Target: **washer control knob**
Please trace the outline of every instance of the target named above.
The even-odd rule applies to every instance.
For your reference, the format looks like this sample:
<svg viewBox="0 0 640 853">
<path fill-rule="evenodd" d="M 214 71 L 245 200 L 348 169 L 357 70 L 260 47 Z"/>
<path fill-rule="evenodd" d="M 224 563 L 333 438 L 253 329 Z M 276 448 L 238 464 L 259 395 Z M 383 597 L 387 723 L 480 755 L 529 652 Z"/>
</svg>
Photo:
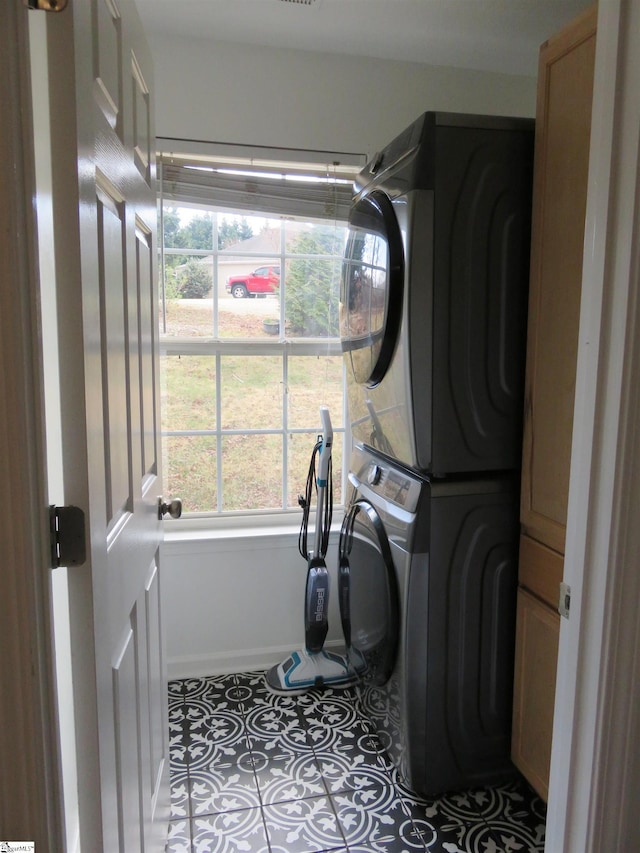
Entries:
<svg viewBox="0 0 640 853">
<path fill-rule="evenodd" d="M 369 485 L 375 486 L 380 482 L 382 474 L 382 468 L 377 464 L 373 463 L 370 467 L 368 472 L 367 479 Z"/>
</svg>

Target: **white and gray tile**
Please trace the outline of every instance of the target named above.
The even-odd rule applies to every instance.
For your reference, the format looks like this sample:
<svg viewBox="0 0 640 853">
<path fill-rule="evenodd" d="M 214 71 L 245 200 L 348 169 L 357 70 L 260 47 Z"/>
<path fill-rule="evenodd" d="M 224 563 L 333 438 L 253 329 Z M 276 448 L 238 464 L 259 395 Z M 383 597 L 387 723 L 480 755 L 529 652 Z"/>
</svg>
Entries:
<svg viewBox="0 0 640 853">
<path fill-rule="evenodd" d="M 241 673 L 223 676 L 172 681 L 168 687 L 172 800 L 167 853 L 395 853 L 541 853 L 544 849 L 545 805 L 522 780 L 490 788 L 449 793 L 435 798 L 421 798 L 405 788 L 372 721 L 377 712 L 375 694 L 363 699 L 355 688 L 309 692 L 298 697 L 276 695 L 268 690 L 263 673 Z"/>
</svg>

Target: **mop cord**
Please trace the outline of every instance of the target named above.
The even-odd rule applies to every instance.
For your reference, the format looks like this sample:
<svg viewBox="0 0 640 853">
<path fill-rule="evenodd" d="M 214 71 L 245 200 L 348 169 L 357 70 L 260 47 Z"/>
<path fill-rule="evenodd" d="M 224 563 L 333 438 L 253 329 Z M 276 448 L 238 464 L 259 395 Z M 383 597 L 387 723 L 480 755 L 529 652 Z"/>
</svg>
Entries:
<svg viewBox="0 0 640 853">
<path fill-rule="evenodd" d="M 308 560 L 309 554 L 307 545 L 308 523 L 314 485 L 317 493 L 316 474 L 316 457 L 322 446 L 322 439 L 319 438 L 313 450 L 307 477 L 304 496 L 299 496 L 298 501 L 303 510 L 303 517 L 300 530 L 298 544 L 299 552 L 303 559 Z M 332 460 L 330 456 L 327 479 L 327 486 L 324 492 L 323 506 L 316 509 L 318 523 L 322 516 L 322 532 L 319 556 L 324 557 L 327 553 L 333 506 L 332 469 Z"/>
</svg>

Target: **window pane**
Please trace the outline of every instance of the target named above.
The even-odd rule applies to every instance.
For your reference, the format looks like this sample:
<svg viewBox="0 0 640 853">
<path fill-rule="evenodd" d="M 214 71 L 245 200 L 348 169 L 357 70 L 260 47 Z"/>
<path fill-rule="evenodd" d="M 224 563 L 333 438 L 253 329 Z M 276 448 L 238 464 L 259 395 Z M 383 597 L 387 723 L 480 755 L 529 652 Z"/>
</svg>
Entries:
<svg viewBox="0 0 640 853">
<path fill-rule="evenodd" d="M 172 270 L 173 280 L 177 298 L 185 300 L 205 300 L 210 301 L 212 297 L 213 277 L 212 256 L 188 256 L 170 256 L 179 261 Z M 167 288 L 168 278 L 165 279 L 165 286 Z"/>
<path fill-rule="evenodd" d="M 285 241 L 287 254 L 300 254 L 333 255 L 342 257 L 347 234 L 347 229 L 343 223 L 331 222 L 324 220 L 307 221 L 286 221 L 285 226 Z"/>
<path fill-rule="evenodd" d="M 235 299 L 262 298 L 277 296 L 280 286 L 280 261 L 278 257 L 265 258 L 258 260 L 252 257 L 230 256 L 225 254 L 218 257 L 218 270 L 219 282 L 224 282 L 224 289 L 219 287 L 220 296 L 228 296 Z"/>
<path fill-rule="evenodd" d="M 209 512 L 217 510 L 216 455 L 216 438 L 211 436 L 164 436 L 163 441 L 163 462 L 164 478 L 163 495 L 168 496 L 176 496 L 181 498 L 183 503 L 183 512 Z"/>
<path fill-rule="evenodd" d="M 329 409 L 333 428 L 341 427 L 343 419 L 343 356 L 319 356 L 291 356 L 288 361 L 288 386 L 287 390 L 288 414 L 288 423 L 291 428 L 308 428 L 316 424 L 321 428 L 319 411 L 320 405 L 326 405 Z"/>
<path fill-rule="evenodd" d="M 283 425 L 283 390 L 282 361 L 281 357 L 248 356 L 222 356 L 221 364 L 222 429 L 281 429 Z"/>
<path fill-rule="evenodd" d="M 214 213 L 211 208 L 193 205 L 176 207 L 164 206 L 163 212 L 164 239 L 166 248 L 180 248 L 202 250 L 213 250 Z"/>
<path fill-rule="evenodd" d="M 175 248 L 213 250 L 213 225 L 214 219 L 211 209 L 196 206 L 190 207 L 163 206 L 163 235 L 165 249 L 177 249 Z"/>
<path fill-rule="evenodd" d="M 281 250 L 280 220 L 259 215 L 226 213 L 221 211 L 217 213 L 218 233 L 218 249 L 222 252 L 229 251 L 234 254 L 242 253 L 255 255 L 266 252 L 270 255 L 279 255 Z"/>
<path fill-rule="evenodd" d="M 298 495 L 305 495 L 306 484 L 312 453 L 318 437 L 318 432 L 289 434 L 288 445 L 288 471 L 287 504 L 289 508 L 298 506 Z"/>
<path fill-rule="evenodd" d="M 337 337 L 339 333 L 338 316 L 340 283 L 342 263 L 341 259 L 327 259 L 314 257 L 290 259 L 285 263 L 285 278 L 284 285 L 287 337 Z"/>
<path fill-rule="evenodd" d="M 273 335 L 279 335 L 280 301 L 280 282 L 281 266 L 279 258 L 264 258 L 258 262 L 254 258 L 220 255 L 218 261 L 219 327 L 219 337 L 250 338 L 262 338 Z"/>
<path fill-rule="evenodd" d="M 341 485 L 341 477 L 344 455 L 344 433 L 334 433 L 334 438 L 332 452 L 333 486 L 333 501 L 335 506 L 341 504 L 343 499 Z"/>
<path fill-rule="evenodd" d="M 162 407 L 162 430 L 210 430 L 216 427 L 215 387 L 216 383 L 215 356 L 164 356 L 161 361 Z"/>
<path fill-rule="evenodd" d="M 213 336 L 212 257 L 204 257 L 186 254 L 169 254 L 165 256 L 164 289 L 160 289 L 159 309 L 161 334 L 174 337 L 190 337 Z"/>
<path fill-rule="evenodd" d="M 211 299 L 177 299 L 166 300 L 166 313 L 161 314 L 160 323 L 161 334 L 167 337 L 187 338 L 194 337 L 213 337 L 213 305 Z"/>
<path fill-rule="evenodd" d="M 273 435 L 236 435 L 222 437 L 222 467 L 223 511 L 232 511 L 282 508 L 282 493 L 283 451 L 281 434 Z"/>
<path fill-rule="evenodd" d="M 320 426 L 319 406 L 328 405 L 335 430 L 343 427 L 343 356 L 330 355 L 325 339 L 338 337 L 338 307 L 343 251 L 347 230 L 343 223 L 226 212 L 209 204 L 163 208 L 164 278 L 160 283 L 160 343 L 171 341 L 172 355 L 163 357 L 161 371 L 166 494 L 181 496 L 185 512 L 228 512 L 283 508 L 283 499 L 294 508 L 305 483 L 310 457 Z M 343 436 L 334 434 L 333 463 L 339 490 Z M 295 355 L 298 339 L 306 355 Z M 223 493 L 218 494 L 218 477 Z"/>
</svg>

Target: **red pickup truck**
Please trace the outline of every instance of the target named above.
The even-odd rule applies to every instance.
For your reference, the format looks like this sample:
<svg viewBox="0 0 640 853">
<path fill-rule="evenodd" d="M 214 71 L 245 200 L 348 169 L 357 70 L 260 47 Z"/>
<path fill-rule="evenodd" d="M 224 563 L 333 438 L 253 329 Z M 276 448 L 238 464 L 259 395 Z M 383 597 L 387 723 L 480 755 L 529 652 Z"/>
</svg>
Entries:
<svg viewBox="0 0 640 853">
<path fill-rule="evenodd" d="M 226 291 L 231 294 L 234 298 L 242 298 L 260 296 L 272 293 L 279 287 L 280 279 L 280 266 L 261 266 L 251 273 L 247 275 L 230 276 L 227 280 L 226 287 Z"/>
</svg>

